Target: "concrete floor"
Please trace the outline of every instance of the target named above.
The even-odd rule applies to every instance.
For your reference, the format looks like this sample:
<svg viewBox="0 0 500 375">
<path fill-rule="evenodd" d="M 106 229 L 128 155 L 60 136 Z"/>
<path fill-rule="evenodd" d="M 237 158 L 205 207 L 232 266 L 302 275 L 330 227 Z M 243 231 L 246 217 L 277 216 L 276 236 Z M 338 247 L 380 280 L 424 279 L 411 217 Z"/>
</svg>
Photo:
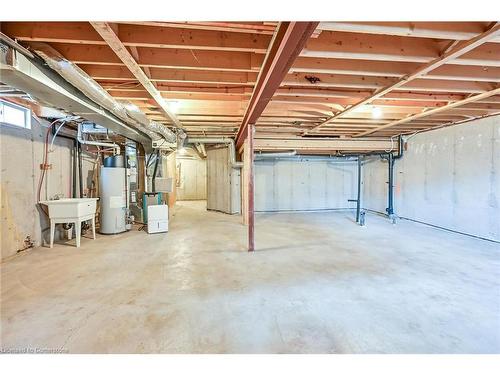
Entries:
<svg viewBox="0 0 500 375">
<path fill-rule="evenodd" d="M 394 226 L 382 217 L 367 214 L 367 225 L 361 228 L 352 222 L 352 213 L 334 212 L 258 214 L 257 219 L 257 253 L 245 253 L 245 228 L 240 223 L 240 217 L 204 211 L 204 202 L 180 202 L 168 234 L 149 235 L 136 230 L 118 236 L 99 236 L 97 240 L 83 239 L 80 250 L 61 243 L 52 249 L 39 248 L 4 262 L 1 266 L 1 346 L 4 350 L 28 348 L 62 349 L 74 353 L 208 353 L 500 353 L 500 245 L 403 221 Z"/>
</svg>

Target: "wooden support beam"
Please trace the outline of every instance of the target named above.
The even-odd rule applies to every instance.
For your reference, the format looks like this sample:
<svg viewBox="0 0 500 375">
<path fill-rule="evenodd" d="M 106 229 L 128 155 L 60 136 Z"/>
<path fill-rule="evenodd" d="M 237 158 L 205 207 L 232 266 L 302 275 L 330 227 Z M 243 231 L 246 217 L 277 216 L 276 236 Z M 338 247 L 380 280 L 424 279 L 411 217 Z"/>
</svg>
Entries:
<svg viewBox="0 0 500 375">
<path fill-rule="evenodd" d="M 290 73 L 307 73 L 307 75 L 324 74 L 356 75 L 360 76 L 381 77 L 391 77 L 400 78 L 417 70 L 421 64 L 417 63 L 357 60 L 341 59 L 309 58 L 299 57 L 291 68 Z M 422 78 L 429 79 L 474 81 L 495 82 L 500 82 L 500 67 L 473 66 L 453 65 L 448 64 L 437 69 Z"/>
<path fill-rule="evenodd" d="M 233 87 L 226 88 L 210 87 L 211 88 L 192 86 L 170 86 L 158 85 L 158 88 L 161 93 L 166 93 L 169 98 L 176 99 L 176 98 L 183 99 L 198 99 L 202 100 L 211 98 L 217 100 L 237 100 L 248 100 L 251 94 L 251 88 Z M 137 89 L 137 84 L 133 87 L 120 84 L 105 82 L 107 83 L 100 82 L 101 86 L 114 95 L 116 93 L 118 97 L 122 94 L 125 96 L 137 97 L 143 99 L 148 99 L 150 98 L 146 91 L 141 87 Z"/>
<path fill-rule="evenodd" d="M 356 140 L 345 138 L 302 138 L 300 137 L 286 138 L 281 137 L 277 138 L 263 138 L 258 135 L 254 141 L 254 151 L 281 151 L 288 150 L 307 151 L 314 150 L 328 153 L 356 151 L 364 152 L 375 151 L 383 151 L 391 148 L 391 141 L 388 139 L 356 139 Z"/>
<path fill-rule="evenodd" d="M 202 50 L 193 51 L 180 49 L 137 48 L 139 58 L 138 62 L 141 67 L 177 69 L 202 70 L 228 71 L 249 72 L 258 72 L 265 56 L 243 52 L 208 51 Z M 110 66 L 123 66 L 122 62 L 116 55 L 110 47 L 106 45 L 88 45 L 57 43 L 52 46 L 57 50 L 67 59 L 77 64 L 99 65 Z"/>
<path fill-rule="evenodd" d="M 313 75 L 320 80 L 312 85 L 306 78 L 304 74 L 295 73 L 293 76 L 288 75 L 283 82 L 283 87 L 304 87 L 308 88 L 315 87 L 319 88 L 342 89 L 369 90 L 371 91 L 370 97 L 376 93 L 400 81 L 393 78 L 338 75 L 329 75 L 321 74 Z M 393 88 L 393 90 L 402 91 L 437 92 L 472 93 L 479 93 L 487 91 L 492 88 L 492 82 L 450 80 L 424 79 L 423 77 Z"/>
<path fill-rule="evenodd" d="M 275 26 L 251 24 L 232 22 L 169 22 L 147 21 L 140 21 L 136 22 L 132 21 L 118 21 L 118 23 L 160 27 L 179 28 L 186 29 L 201 30 L 220 31 L 255 34 L 273 35 Z"/>
<path fill-rule="evenodd" d="M 317 39 L 310 39 L 301 53 L 300 57 L 318 58 L 345 59 L 423 63 L 428 63 L 438 58 L 449 45 L 449 40 L 438 40 L 400 37 L 395 36 L 368 34 L 361 34 L 324 31 Z M 449 62 L 449 64 L 484 66 L 499 66 L 500 62 L 496 57 L 500 52 L 500 43 L 488 43 L 465 55 Z"/>
<path fill-rule="evenodd" d="M 389 93 L 394 90 L 399 88 L 411 81 L 421 77 L 427 74 L 433 70 L 449 62 L 450 61 L 471 51 L 477 47 L 489 41 L 494 39 L 500 35 L 500 24 L 497 23 L 487 31 L 469 40 L 459 44 L 441 56 L 417 69 L 416 71 L 409 75 L 405 76 L 396 82 L 376 92 L 367 98 L 350 107 L 347 109 L 336 114 L 317 126 L 304 133 L 304 134 L 308 134 L 335 119 L 357 110 L 361 107 Z"/>
<path fill-rule="evenodd" d="M 311 88 L 283 87 L 277 90 L 276 95 L 296 96 L 305 97 L 316 97 L 339 98 L 355 98 L 362 99 L 362 98 L 372 94 L 372 92 L 365 90 L 361 91 L 359 90 L 353 91 L 329 89 L 330 88 L 319 88 L 315 89 Z M 463 94 L 426 93 L 402 92 L 392 92 L 385 95 L 382 99 L 398 100 L 439 101 L 453 101 L 460 100 L 464 98 Z"/>
<path fill-rule="evenodd" d="M 92 25 L 99 34 L 127 67 L 148 92 L 159 106 L 168 119 L 178 128 L 182 128 L 182 125 L 173 112 L 172 112 L 167 103 L 139 65 L 117 36 L 111 25 L 105 22 L 91 22 Z"/>
<path fill-rule="evenodd" d="M 248 176 L 247 175 L 248 189 L 248 251 L 251 252 L 255 250 L 255 223 L 254 200 L 255 195 L 254 192 L 254 125 L 250 123 L 247 129 L 247 141 L 246 145 L 248 149 L 245 156 L 248 160 L 245 161 L 248 166 L 247 170 Z"/>
<path fill-rule="evenodd" d="M 130 46 L 129 49 L 132 55 L 136 62 L 140 61 L 139 60 L 139 56 L 138 52 L 137 47 L 133 46 Z M 150 68 L 148 67 L 144 67 L 143 69 L 147 77 L 150 79 L 152 78 Z M 154 86 L 157 88 L 157 86 L 156 82 L 152 81 Z M 90 74 L 89 74 L 89 75 L 93 76 Z"/>
<path fill-rule="evenodd" d="M 255 123 L 264 110 L 287 73 L 309 38 L 316 28 L 318 22 L 280 22 L 277 27 L 258 77 L 243 120 L 239 130 L 236 143 L 239 149 L 248 134 L 247 129 L 248 125 Z"/>
<path fill-rule="evenodd" d="M 238 72 L 216 71 L 189 70 L 183 69 L 163 69 L 142 67 L 152 82 L 165 83 L 189 83 L 230 85 L 244 86 L 242 85 L 253 86 L 259 72 Z M 122 66 L 84 65 L 80 67 L 95 80 L 108 81 L 134 81 L 135 77 L 126 67 Z M 130 51 L 134 51 L 133 46 Z"/>
<path fill-rule="evenodd" d="M 190 99 L 194 100 L 217 101 L 223 100 L 226 101 L 234 101 L 239 102 L 248 100 L 248 97 L 244 95 L 218 94 L 204 93 L 190 93 L 188 92 L 184 93 L 166 90 L 169 99 L 177 101 L 180 100 L 186 100 Z M 149 99 L 149 96 L 145 90 L 141 90 L 135 95 L 134 91 L 123 90 L 114 90 L 112 89 L 107 91 L 113 96 L 116 97 L 136 97 L 141 99 L 139 100 L 145 100 Z M 162 89 L 160 92 L 164 92 Z"/>
<path fill-rule="evenodd" d="M 468 40 L 484 32 L 486 24 L 478 22 L 321 22 L 318 27 L 319 30 L 326 31 L 343 32 L 362 33 L 388 35 L 408 37 L 425 38 L 453 40 Z M 500 38 L 496 38 L 492 42 L 500 42 Z"/>
<path fill-rule="evenodd" d="M 369 134 L 401 124 L 407 123 L 417 119 L 426 117 L 450 110 L 451 109 L 486 98 L 492 96 L 500 94 L 500 88 L 497 89 L 488 92 L 469 97 L 460 101 L 454 102 L 442 107 L 435 108 L 430 110 L 406 117 L 402 119 L 394 121 L 384 125 L 359 133 L 354 136 L 359 137 L 365 136 Z"/>
<path fill-rule="evenodd" d="M 126 24 L 122 23 L 116 30 L 116 35 L 126 47 L 159 48 L 195 50 L 230 51 L 252 52 L 264 54 L 271 36 L 262 34 L 236 33 L 220 31 L 185 29 L 177 27 L 164 26 L 159 28 L 146 25 Z M 106 45 L 93 28 L 87 22 L 15 22 L 2 25 L 4 32 L 20 41 L 33 41 L 55 43 L 65 43 L 99 45 Z"/>
</svg>

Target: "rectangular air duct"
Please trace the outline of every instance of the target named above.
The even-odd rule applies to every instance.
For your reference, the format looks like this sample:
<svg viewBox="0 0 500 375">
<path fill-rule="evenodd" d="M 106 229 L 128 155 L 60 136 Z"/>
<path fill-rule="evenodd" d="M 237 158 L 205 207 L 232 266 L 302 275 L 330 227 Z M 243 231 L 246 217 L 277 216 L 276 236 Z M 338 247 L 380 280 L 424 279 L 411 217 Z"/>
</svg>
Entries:
<svg viewBox="0 0 500 375">
<path fill-rule="evenodd" d="M 90 100 L 56 73 L 47 67 L 40 61 L 28 58 L 12 48 L 1 45 L 0 52 L 0 76 L 1 82 L 27 93 L 41 102 L 81 117 L 85 119 L 103 126 L 127 138 L 142 144 L 147 154 L 152 152 L 152 146 L 151 139 L 145 134 L 139 130 L 127 125 L 108 111 L 102 108 Z"/>
</svg>

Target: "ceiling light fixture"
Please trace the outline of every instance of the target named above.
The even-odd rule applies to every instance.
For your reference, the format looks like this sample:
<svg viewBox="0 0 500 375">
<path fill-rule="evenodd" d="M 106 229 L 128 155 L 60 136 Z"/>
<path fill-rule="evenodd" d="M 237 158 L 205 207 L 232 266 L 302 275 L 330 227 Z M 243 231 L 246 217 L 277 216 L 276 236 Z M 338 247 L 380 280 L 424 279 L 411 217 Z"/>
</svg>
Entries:
<svg viewBox="0 0 500 375">
<path fill-rule="evenodd" d="M 382 117 L 383 113 L 381 108 L 379 107 L 373 107 L 372 110 L 372 117 L 377 119 Z"/>
<path fill-rule="evenodd" d="M 177 114 L 180 108 L 180 103 L 177 101 L 168 101 L 167 103 L 170 110 L 175 114 Z"/>
</svg>

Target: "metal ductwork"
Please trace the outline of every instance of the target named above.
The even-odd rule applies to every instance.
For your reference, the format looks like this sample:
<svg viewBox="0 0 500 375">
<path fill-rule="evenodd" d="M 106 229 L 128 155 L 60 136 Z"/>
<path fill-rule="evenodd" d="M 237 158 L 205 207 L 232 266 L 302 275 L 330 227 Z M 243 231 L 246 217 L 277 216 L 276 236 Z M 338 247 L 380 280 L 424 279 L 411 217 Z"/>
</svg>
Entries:
<svg viewBox="0 0 500 375">
<path fill-rule="evenodd" d="M 152 152 L 152 144 L 150 138 L 145 130 L 132 126 L 127 122 L 121 119 L 109 110 L 93 101 L 51 69 L 46 66 L 41 60 L 28 57 L 10 47 L 0 44 L 0 65 L 1 81 L 9 86 L 23 91 L 35 98 L 41 103 L 73 114 L 99 124 L 111 130 L 143 145 L 147 153 Z"/>
<path fill-rule="evenodd" d="M 66 80 L 82 92 L 87 97 L 99 105 L 105 108 L 123 121 L 145 132 L 153 141 L 157 141 L 163 138 L 167 142 L 171 144 L 175 144 L 177 140 L 176 134 L 162 124 L 149 120 L 141 110 L 131 103 L 127 102 L 120 102 L 115 99 L 84 71 L 75 64 L 67 60 L 57 51 L 49 45 L 44 43 L 30 43 L 31 49 L 46 62 L 48 66 L 59 74 Z"/>
<path fill-rule="evenodd" d="M 154 121 L 149 120 L 143 112 L 136 106 L 133 103 L 126 101 L 121 100 L 116 102 L 125 108 L 125 110 L 128 117 L 131 118 L 146 128 L 151 133 L 151 137 L 154 141 L 158 141 L 164 139 L 169 143 L 175 144 L 177 140 L 176 134 L 162 124 Z"/>
<path fill-rule="evenodd" d="M 230 158 L 230 163 L 232 168 L 242 168 L 243 164 L 242 162 L 236 162 L 236 150 L 235 143 L 233 139 L 228 137 L 223 137 L 203 138 L 199 138 L 187 137 L 187 143 L 192 144 L 227 144 L 229 148 Z"/>
</svg>

